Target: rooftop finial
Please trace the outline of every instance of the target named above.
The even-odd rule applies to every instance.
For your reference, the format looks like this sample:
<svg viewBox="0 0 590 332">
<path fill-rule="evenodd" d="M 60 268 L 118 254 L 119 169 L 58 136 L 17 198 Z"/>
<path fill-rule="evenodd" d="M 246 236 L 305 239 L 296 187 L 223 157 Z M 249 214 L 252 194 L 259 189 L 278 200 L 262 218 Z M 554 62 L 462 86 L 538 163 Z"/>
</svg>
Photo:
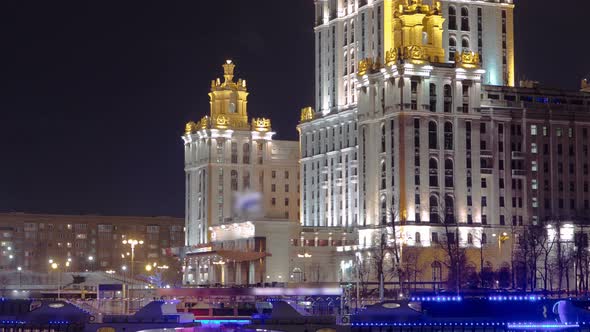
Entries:
<svg viewBox="0 0 590 332">
<path fill-rule="evenodd" d="M 235 64 L 231 61 L 233 60 L 228 59 L 224 65 L 223 63 L 224 73 L 224 79 L 225 79 L 224 83 L 234 82 L 233 81 Z"/>
</svg>

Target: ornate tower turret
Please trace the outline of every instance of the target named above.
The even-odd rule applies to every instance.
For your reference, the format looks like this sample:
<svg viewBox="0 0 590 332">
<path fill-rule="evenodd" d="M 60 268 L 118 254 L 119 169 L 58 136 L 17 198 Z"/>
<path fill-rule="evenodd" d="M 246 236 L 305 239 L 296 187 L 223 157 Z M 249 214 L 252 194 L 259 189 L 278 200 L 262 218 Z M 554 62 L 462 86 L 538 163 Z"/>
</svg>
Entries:
<svg viewBox="0 0 590 332">
<path fill-rule="evenodd" d="M 212 81 L 211 86 L 211 92 L 209 93 L 211 110 L 210 111 L 210 127 L 220 129 L 249 129 L 247 110 L 247 98 L 248 94 L 245 80 L 240 79 L 236 82 L 233 82 L 235 65 L 232 60 L 228 60 L 223 64 L 224 76 L 224 81 L 222 82 L 218 79 Z"/>
</svg>

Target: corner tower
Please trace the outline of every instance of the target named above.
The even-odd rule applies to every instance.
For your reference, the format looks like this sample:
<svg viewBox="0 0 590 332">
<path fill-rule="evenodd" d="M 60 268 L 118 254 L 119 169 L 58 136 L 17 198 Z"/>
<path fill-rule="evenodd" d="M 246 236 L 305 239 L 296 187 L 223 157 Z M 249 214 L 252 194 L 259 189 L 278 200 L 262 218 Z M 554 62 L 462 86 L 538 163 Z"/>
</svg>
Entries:
<svg viewBox="0 0 590 332">
<path fill-rule="evenodd" d="M 204 116 L 197 122 L 190 121 L 186 125 L 183 139 L 185 151 L 186 197 L 186 235 L 185 244 L 190 247 L 210 243 L 209 228 L 216 225 L 260 218 L 297 220 L 297 179 L 299 154 L 297 142 L 273 140 L 274 133 L 269 118 L 248 118 L 247 103 L 248 94 L 246 80 L 233 78 L 236 65 L 229 59 L 223 65 L 223 78 L 212 79 L 209 93 L 210 103 L 209 114 Z M 249 203 L 247 207 L 240 205 L 242 201 Z"/>
</svg>

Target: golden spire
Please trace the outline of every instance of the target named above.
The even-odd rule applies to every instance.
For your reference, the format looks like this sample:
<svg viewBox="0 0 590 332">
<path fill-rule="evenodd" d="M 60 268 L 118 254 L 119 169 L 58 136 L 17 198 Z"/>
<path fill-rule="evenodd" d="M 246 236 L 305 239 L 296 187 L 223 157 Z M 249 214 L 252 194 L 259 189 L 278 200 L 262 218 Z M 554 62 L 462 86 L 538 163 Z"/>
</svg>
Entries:
<svg viewBox="0 0 590 332">
<path fill-rule="evenodd" d="M 227 59 L 225 64 L 223 64 L 224 74 L 224 80 L 225 78 L 224 84 L 229 84 L 227 83 L 233 82 L 234 73 L 235 65 L 232 61 L 232 60 Z"/>
</svg>

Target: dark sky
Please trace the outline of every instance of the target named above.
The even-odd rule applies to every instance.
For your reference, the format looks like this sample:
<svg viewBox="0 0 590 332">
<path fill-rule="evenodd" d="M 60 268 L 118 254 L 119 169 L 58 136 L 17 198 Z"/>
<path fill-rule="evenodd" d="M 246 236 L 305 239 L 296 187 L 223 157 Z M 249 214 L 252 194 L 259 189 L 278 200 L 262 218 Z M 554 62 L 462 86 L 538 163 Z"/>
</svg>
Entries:
<svg viewBox="0 0 590 332">
<path fill-rule="evenodd" d="M 221 76 L 221 63 L 227 58 L 235 59 L 238 76 L 248 80 L 250 115 L 271 117 L 279 138 L 297 139 L 295 127 L 300 107 L 313 104 L 313 0 L 225 1 L 13 1 L 0 2 L 0 106 L 2 117 L 0 128 L 0 210 L 57 213 L 80 213 L 184 216 L 184 180 L 181 136 L 185 122 L 198 119 L 209 111 L 207 94 L 211 79 Z M 523 0 L 516 3 L 517 72 L 552 86 L 576 89 L 580 78 L 590 70 L 587 15 L 590 11 L 588 1 L 564 0 L 558 2 L 564 9 L 556 9 L 553 1 Z"/>
</svg>

